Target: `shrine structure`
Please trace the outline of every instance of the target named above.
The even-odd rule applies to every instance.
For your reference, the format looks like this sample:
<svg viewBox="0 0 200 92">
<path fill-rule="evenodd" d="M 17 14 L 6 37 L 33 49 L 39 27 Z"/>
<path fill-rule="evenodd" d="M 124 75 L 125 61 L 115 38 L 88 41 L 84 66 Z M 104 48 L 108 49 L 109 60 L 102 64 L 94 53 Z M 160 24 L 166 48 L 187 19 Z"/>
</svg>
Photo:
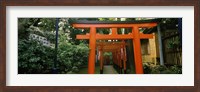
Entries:
<svg viewBox="0 0 200 92">
<path fill-rule="evenodd" d="M 100 45 L 98 45 L 96 44 L 96 40 L 121 40 L 132 39 L 133 43 L 134 55 L 135 70 L 136 74 L 143 74 L 143 67 L 142 62 L 141 47 L 140 40 L 143 39 L 148 39 L 153 38 L 153 34 L 146 34 L 140 33 L 139 28 L 150 28 L 156 26 L 157 26 L 157 20 L 148 20 L 144 21 L 104 21 L 77 21 L 72 23 L 72 26 L 75 28 L 80 28 L 82 29 L 89 28 L 90 30 L 89 34 L 83 35 L 77 35 L 76 38 L 79 39 L 88 39 L 89 41 L 89 49 L 90 49 L 89 53 L 88 70 L 88 74 L 94 74 L 95 72 L 95 63 L 96 47 Z M 104 47 L 100 48 L 100 52 L 101 50 L 101 49 L 105 51 L 109 51 L 113 52 L 113 56 L 115 60 L 114 59 L 114 63 L 119 64 L 117 65 L 122 66 L 120 62 L 121 62 L 118 56 L 118 55 L 120 51 L 117 52 L 118 49 L 116 49 L 121 47 L 118 47 L 118 45 L 114 47 L 108 46 L 105 45 Z M 97 34 L 96 30 L 99 28 L 107 28 L 111 29 L 111 34 Z M 128 34 L 118 34 L 117 29 L 120 28 L 131 28 L 132 30 L 132 32 Z M 111 48 L 115 48 L 115 50 L 113 49 Z M 102 64 L 101 66 L 103 66 Z"/>
</svg>

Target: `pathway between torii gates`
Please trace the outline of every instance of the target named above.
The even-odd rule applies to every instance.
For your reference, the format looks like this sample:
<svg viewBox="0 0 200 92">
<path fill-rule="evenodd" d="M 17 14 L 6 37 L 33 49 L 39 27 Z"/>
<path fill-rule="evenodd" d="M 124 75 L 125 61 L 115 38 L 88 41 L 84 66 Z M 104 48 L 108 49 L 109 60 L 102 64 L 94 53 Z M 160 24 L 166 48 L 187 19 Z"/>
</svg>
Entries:
<svg viewBox="0 0 200 92">
<path fill-rule="evenodd" d="M 104 65 L 103 75 L 104 74 L 118 74 L 116 70 L 114 69 L 112 65 Z"/>
</svg>

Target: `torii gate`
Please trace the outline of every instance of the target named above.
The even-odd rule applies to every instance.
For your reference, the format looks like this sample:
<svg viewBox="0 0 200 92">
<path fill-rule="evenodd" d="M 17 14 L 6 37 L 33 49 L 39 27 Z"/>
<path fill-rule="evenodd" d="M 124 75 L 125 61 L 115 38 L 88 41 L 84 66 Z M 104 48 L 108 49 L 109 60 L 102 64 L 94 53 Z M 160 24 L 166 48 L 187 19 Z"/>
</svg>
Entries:
<svg viewBox="0 0 200 92">
<path fill-rule="evenodd" d="M 125 45 L 126 45 L 124 41 L 120 42 L 99 42 L 95 45 L 97 45 L 97 48 L 99 52 L 98 51 L 99 55 L 99 58 L 98 58 L 100 61 L 100 72 L 102 75 L 103 71 L 103 60 L 104 62 L 103 53 L 106 52 L 112 52 L 114 61 L 114 65 L 115 64 L 120 67 L 120 73 L 122 73 L 122 66 L 124 69 L 124 73 L 126 73 L 126 60 L 127 62 L 126 55 L 126 50 Z M 122 65 L 123 62 L 123 67 Z"/>
<path fill-rule="evenodd" d="M 120 39 L 122 40 L 127 39 L 131 39 L 133 40 L 134 56 L 136 74 L 143 74 L 143 68 L 142 61 L 141 48 L 140 39 L 146 39 L 153 38 L 153 35 L 151 34 L 144 34 L 139 32 L 139 28 L 149 28 L 153 27 L 157 25 L 157 21 L 153 20 L 147 21 L 128 21 L 130 22 L 124 21 L 115 21 L 111 22 L 97 21 L 77 21 L 73 23 L 72 22 L 73 27 L 78 28 L 90 28 L 90 33 L 86 35 L 77 35 L 76 38 L 79 39 L 89 39 L 89 46 L 90 50 L 89 55 L 88 70 L 88 74 L 94 74 L 95 72 L 95 54 L 96 40 L 103 40 Z M 109 35 L 101 34 L 96 34 L 96 29 L 98 28 L 111 28 L 112 32 L 113 33 Z M 117 28 L 132 28 L 132 33 L 126 34 L 117 34 Z"/>
</svg>

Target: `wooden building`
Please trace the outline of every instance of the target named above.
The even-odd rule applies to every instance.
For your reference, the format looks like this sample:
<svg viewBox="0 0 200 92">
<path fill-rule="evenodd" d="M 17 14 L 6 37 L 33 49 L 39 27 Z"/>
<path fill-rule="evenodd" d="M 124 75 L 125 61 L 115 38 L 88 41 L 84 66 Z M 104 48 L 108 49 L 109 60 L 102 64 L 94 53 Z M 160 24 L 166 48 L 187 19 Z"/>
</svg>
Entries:
<svg viewBox="0 0 200 92">
<path fill-rule="evenodd" d="M 152 39 L 146 39 L 142 41 L 141 42 L 142 52 L 142 56 L 143 62 L 150 62 L 154 64 L 159 64 L 160 60 L 160 56 L 159 52 L 162 52 L 163 54 L 163 59 L 164 65 L 182 65 L 182 23 L 177 21 L 182 19 L 175 18 L 171 18 L 170 21 L 161 21 L 160 25 L 161 39 L 162 51 L 160 51 L 159 45 L 160 45 L 159 41 L 158 32 L 158 27 L 153 27 L 155 28 L 148 29 L 142 32 L 145 34 L 153 33 L 154 34 L 154 38 Z"/>
</svg>

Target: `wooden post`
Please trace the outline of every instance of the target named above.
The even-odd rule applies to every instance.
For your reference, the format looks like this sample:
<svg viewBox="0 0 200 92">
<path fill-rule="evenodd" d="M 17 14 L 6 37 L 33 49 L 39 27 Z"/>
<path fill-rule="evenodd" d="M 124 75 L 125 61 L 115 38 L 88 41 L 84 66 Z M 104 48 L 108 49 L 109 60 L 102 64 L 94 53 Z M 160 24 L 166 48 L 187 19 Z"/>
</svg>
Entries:
<svg viewBox="0 0 200 92">
<path fill-rule="evenodd" d="M 124 74 L 126 74 L 126 49 L 124 45 L 123 49 L 123 53 L 124 51 L 123 56 L 124 54 L 123 59 L 123 63 L 124 67 L 123 65 L 124 69 Z"/>
<path fill-rule="evenodd" d="M 95 72 L 95 54 L 96 40 L 95 35 L 96 37 L 96 28 L 95 27 L 91 27 L 90 30 L 90 34 L 89 45 L 90 51 L 89 56 L 88 69 L 88 74 L 94 74 Z"/>
<path fill-rule="evenodd" d="M 134 52 L 135 64 L 136 74 L 143 74 L 143 70 L 142 59 L 141 50 L 141 46 L 139 34 L 139 28 L 136 26 L 135 25 L 132 29 L 132 32 L 134 36 L 133 42 Z"/>
<path fill-rule="evenodd" d="M 115 65 L 116 69 L 118 69 L 118 65 L 117 56 L 117 51 L 115 51 Z"/>
<path fill-rule="evenodd" d="M 100 74 L 103 74 L 103 52 L 101 48 L 100 53 Z"/>
<path fill-rule="evenodd" d="M 114 56 L 114 51 L 112 51 L 112 60 L 113 62 L 112 63 L 114 68 L 115 61 Z"/>
<path fill-rule="evenodd" d="M 122 71 L 123 67 L 122 68 L 123 61 L 123 55 L 122 57 L 123 53 L 121 50 L 122 50 L 121 47 L 121 45 L 119 49 L 120 61 L 120 71 L 122 75 Z"/>
<path fill-rule="evenodd" d="M 121 54 L 120 49 L 117 49 L 117 53 L 118 61 L 118 66 L 119 72 L 121 75 L 121 57 L 120 52 Z"/>
<path fill-rule="evenodd" d="M 112 32 L 112 35 L 117 35 L 118 33 L 117 32 L 117 28 L 111 28 Z"/>
<path fill-rule="evenodd" d="M 123 61 L 124 73 L 125 75 L 126 73 L 126 61 Z"/>
</svg>

